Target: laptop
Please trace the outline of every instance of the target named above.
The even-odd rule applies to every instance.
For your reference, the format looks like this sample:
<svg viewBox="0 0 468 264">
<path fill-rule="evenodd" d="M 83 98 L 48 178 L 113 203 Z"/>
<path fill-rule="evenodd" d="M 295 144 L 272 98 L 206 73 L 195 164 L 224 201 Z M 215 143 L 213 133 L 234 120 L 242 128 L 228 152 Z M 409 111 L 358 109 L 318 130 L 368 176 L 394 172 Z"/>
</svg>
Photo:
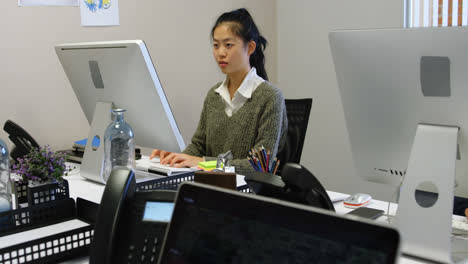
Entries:
<svg viewBox="0 0 468 264">
<path fill-rule="evenodd" d="M 395 229 L 365 220 L 358 220 L 350 217 L 340 216 L 324 210 L 272 199 L 196 183 L 183 183 L 179 189 L 171 221 L 167 230 L 160 258 L 158 263 L 294 263 L 370 263 L 386 264 L 395 263 L 399 254 L 399 233 Z"/>
</svg>

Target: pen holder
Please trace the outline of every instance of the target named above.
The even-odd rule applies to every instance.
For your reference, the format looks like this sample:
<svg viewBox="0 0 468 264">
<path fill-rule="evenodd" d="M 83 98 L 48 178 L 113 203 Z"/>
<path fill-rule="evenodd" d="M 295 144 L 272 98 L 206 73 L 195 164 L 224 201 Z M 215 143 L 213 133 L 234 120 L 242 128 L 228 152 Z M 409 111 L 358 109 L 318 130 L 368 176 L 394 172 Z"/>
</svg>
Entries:
<svg viewBox="0 0 468 264">
<path fill-rule="evenodd" d="M 281 193 L 285 186 L 285 184 L 281 178 L 282 177 L 269 173 L 257 171 L 246 174 L 244 179 L 250 188 L 254 193 L 259 195 L 270 196 L 274 193 L 274 194 Z"/>
</svg>

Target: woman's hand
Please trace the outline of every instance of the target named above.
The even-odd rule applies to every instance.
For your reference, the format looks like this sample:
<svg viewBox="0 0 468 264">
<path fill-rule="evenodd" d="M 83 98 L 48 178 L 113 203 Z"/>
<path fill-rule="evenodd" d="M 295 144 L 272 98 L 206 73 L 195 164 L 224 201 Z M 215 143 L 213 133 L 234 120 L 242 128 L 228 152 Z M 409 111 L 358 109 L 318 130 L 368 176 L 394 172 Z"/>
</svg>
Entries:
<svg viewBox="0 0 468 264">
<path fill-rule="evenodd" d="M 465 215 L 467 218 L 467 222 L 468 220 L 468 208 L 466 208 L 465 211 Z"/>
<path fill-rule="evenodd" d="M 171 153 L 164 158 L 160 157 L 160 163 L 163 164 L 168 164 L 172 167 L 178 167 L 176 168 L 185 167 L 193 167 L 197 166 L 199 162 L 203 161 L 203 158 L 195 156 L 187 155 L 188 154 L 175 153 Z"/>
<path fill-rule="evenodd" d="M 167 156 L 171 154 L 172 152 L 165 151 L 156 149 L 154 149 L 151 154 L 149 158 L 150 160 L 154 158 L 155 156 L 159 156 L 160 158 L 160 160 L 162 160 Z"/>
</svg>

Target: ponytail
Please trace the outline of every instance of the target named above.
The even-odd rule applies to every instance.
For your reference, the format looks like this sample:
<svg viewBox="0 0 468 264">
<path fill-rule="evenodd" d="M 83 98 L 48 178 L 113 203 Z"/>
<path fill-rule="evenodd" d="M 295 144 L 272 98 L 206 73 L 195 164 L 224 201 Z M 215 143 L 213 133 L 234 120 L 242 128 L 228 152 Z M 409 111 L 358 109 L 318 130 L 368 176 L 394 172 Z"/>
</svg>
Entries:
<svg viewBox="0 0 468 264">
<path fill-rule="evenodd" d="M 213 39 L 214 31 L 219 25 L 223 23 L 230 23 L 231 28 L 232 32 L 238 36 L 243 39 L 246 44 L 251 41 L 254 41 L 256 44 L 256 48 L 254 52 L 250 55 L 250 66 L 256 68 L 257 74 L 265 80 L 268 80 L 268 76 L 265 69 L 265 60 L 264 51 L 268 42 L 260 33 L 250 14 L 245 8 L 241 8 L 230 12 L 224 13 L 218 18 L 211 32 L 211 36 Z"/>
</svg>

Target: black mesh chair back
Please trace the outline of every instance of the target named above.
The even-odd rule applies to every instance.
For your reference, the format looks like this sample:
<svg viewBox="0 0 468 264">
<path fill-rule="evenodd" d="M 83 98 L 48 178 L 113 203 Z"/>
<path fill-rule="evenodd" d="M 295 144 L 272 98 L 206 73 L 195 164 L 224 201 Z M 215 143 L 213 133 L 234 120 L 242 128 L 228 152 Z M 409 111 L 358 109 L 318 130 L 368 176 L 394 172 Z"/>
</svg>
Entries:
<svg viewBox="0 0 468 264">
<path fill-rule="evenodd" d="M 300 164 L 301 157 L 306 133 L 311 109 L 312 103 L 312 98 L 308 98 L 304 99 L 285 99 L 286 108 L 288 121 L 288 126 L 287 139 L 285 144 L 276 157 L 280 160 L 280 165 L 277 172 L 278 175 L 281 175 L 281 169 L 287 162 L 291 162 L 295 163 Z"/>
</svg>

